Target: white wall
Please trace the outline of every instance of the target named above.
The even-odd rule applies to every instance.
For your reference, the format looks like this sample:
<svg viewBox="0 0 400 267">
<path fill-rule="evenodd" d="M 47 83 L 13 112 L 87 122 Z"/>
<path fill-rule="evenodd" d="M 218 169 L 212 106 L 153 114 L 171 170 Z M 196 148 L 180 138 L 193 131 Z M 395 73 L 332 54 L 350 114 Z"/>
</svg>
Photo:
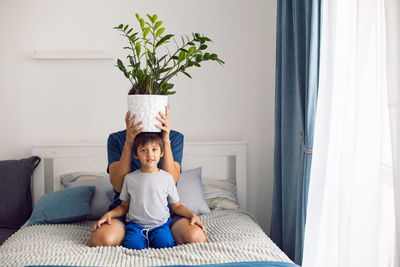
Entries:
<svg viewBox="0 0 400 267">
<path fill-rule="evenodd" d="M 207 61 L 202 68 L 191 71 L 193 79 L 189 79 L 185 76 L 177 76 L 174 80 L 177 94 L 170 98 L 171 121 L 173 128 L 184 133 L 186 140 L 243 140 L 248 142 L 249 210 L 254 215 L 265 231 L 269 232 L 272 201 L 273 167 L 275 44 L 276 0 L 212 0 L 194 1 L 184 0 L 160 1 L 54 0 L 21 1 L 0 0 L 0 119 L 1 125 L 0 160 L 26 157 L 31 155 L 31 144 L 56 143 L 105 142 L 109 133 L 123 128 L 126 109 L 126 95 L 129 83 L 114 65 L 114 60 L 36 60 L 32 58 L 35 49 L 81 49 L 108 50 L 113 56 L 122 58 L 124 54 L 122 47 L 125 41 L 113 27 L 125 22 L 137 26 L 134 14 L 156 13 L 170 32 L 177 35 L 198 32 L 204 33 L 214 41 L 212 48 L 227 64 L 223 66 Z"/>
</svg>

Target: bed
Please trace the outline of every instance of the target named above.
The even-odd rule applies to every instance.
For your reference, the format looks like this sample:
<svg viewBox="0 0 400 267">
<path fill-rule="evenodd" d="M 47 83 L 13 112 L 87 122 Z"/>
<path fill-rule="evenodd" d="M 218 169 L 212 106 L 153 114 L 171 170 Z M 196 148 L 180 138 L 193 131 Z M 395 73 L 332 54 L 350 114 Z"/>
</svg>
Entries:
<svg viewBox="0 0 400 267">
<path fill-rule="evenodd" d="M 181 181 L 188 181 L 180 193 L 184 194 L 191 190 L 189 198 L 200 190 L 209 211 L 200 212 L 200 217 L 207 229 L 208 243 L 187 244 L 165 249 L 132 250 L 121 247 L 89 247 L 88 242 L 94 221 L 93 216 L 94 196 L 98 198 L 105 192 L 109 195 L 111 190 L 99 192 L 100 187 L 94 187 L 90 184 L 102 179 L 85 179 L 67 180 L 73 176 L 79 177 L 95 173 L 103 173 L 107 164 L 106 145 L 102 144 L 46 145 L 34 145 L 31 152 L 43 159 L 33 174 L 32 190 L 34 206 L 32 217 L 0 247 L 0 266 L 52 265 L 73 266 L 148 266 L 201 265 L 279 266 L 296 266 L 268 237 L 247 211 L 247 185 L 246 142 L 185 142 L 182 169 Z M 86 217 L 69 221 L 63 221 L 40 223 L 28 226 L 32 222 L 43 205 L 52 205 L 54 201 L 47 196 L 58 196 L 74 189 L 89 188 L 92 193 L 89 204 L 90 216 L 86 210 Z M 214 194 L 224 192 L 214 189 L 216 184 L 235 184 L 235 199 Z M 57 212 L 64 215 L 63 204 L 69 201 L 77 201 L 78 197 L 68 197 L 63 198 Z M 187 188 L 195 183 L 199 180 L 201 188 Z M 198 205 L 199 200 L 184 205 Z M 229 202 L 237 205 L 225 205 Z M 106 181 L 106 176 L 101 178 Z M 225 200 L 220 202 L 215 200 Z"/>
</svg>

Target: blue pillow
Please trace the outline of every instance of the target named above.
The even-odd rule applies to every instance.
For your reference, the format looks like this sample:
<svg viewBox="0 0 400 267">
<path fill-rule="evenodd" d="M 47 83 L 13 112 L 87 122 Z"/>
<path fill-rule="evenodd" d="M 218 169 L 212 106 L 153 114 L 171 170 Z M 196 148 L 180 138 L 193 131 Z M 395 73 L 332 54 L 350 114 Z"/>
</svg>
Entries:
<svg viewBox="0 0 400 267">
<path fill-rule="evenodd" d="M 28 226 L 40 224 L 45 224 L 66 223 L 86 219 L 90 213 L 90 202 L 95 191 L 95 186 L 80 186 L 49 193 L 41 197 L 37 202 L 29 222 Z"/>
</svg>

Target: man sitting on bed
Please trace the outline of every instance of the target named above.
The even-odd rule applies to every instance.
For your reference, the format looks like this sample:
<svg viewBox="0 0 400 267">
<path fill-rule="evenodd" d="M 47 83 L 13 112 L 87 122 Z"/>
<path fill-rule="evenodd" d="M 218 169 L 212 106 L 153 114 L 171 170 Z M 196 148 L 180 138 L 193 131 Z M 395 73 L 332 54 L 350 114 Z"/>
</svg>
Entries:
<svg viewBox="0 0 400 267">
<path fill-rule="evenodd" d="M 162 139 L 159 133 L 141 133 L 135 138 L 133 146 L 134 157 L 140 161 L 141 165 L 140 169 L 126 175 L 120 195 L 122 202 L 119 206 L 108 212 L 99 219 L 93 227 L 93 231 L 99 228 L 105 223 L 111 224 L 111 219 L 119 217 L 126 216 L 126 234 L 121 246 L 131 249 L 143 249 L 150 246 L 154 248 L 165 248 L 174 246 L 175 242 L 171 234 L 170 225 L 171 220 L 168 205 L 174 213 L 185 217 L 190 220 L 190 225 L 196 224 L 205 232 L 205 228 L 197 215 L 189 210 L 179 202 L 179 196 L 172 175 L 158 168 L 157 165 L 163 155 L 164 147 Z"/>
<path fill-rule="evenodd" d="M 140 168 L 140 162 L 132 156 L 132 148 L 135 137 L 142 131 L 140 122 L 134 125 L 135 114 L 130 120 L 128 111 L 125 118 L 126 130 L 111 134 L 108 139 L 108 170 L 115 193 L 114 203 L 110 206 L 110 210 L 116 207 L 120 204 L 119 193 L 121 191 L 125 175 Z M 162 124 L 155 126 L 162 130 L 162 137 L 164 144 L 164 156 L 158 164 L 158 168 L 165 170 L 173 176 L 175 183 L 179 181 L 181 164 L 183 149 L 183 135 L 177 131 L 170 130 L 169 115 L 167 106 L 164 115 L 161 111 L 158 119 Z M 177 244 L 204 242 L 206 241 L 206 236 L 200 227 L 195 224 L 191 225 L 189 219 L 176 215 L 171 215 L 172 221 L 170 225 L 172 234 Z M 123 220 L 113 219 L 111 224 L 107 224 L 93 232 L 90 238 L 89 246 L 117 246 L 121 244 L 125 235 L 125 226 Z"/>
</svg>

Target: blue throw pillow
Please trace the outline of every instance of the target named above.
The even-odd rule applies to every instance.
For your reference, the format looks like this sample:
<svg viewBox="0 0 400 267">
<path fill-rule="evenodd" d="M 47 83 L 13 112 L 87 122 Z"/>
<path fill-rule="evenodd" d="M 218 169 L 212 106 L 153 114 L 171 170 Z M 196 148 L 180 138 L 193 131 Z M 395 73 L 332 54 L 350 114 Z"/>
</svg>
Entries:
<svg viewBox="0 0 400 267">
<path fill-rule="evenodd" d="M 39 199 L 35 207 L 29 222 L 28 226 L 40 224 L 45 224 L 66 223 L 86 219 L 90 213 L 90 202 L 95 191 L 95 186 L 79 186 L 46 194 Z"/>
</svg>

